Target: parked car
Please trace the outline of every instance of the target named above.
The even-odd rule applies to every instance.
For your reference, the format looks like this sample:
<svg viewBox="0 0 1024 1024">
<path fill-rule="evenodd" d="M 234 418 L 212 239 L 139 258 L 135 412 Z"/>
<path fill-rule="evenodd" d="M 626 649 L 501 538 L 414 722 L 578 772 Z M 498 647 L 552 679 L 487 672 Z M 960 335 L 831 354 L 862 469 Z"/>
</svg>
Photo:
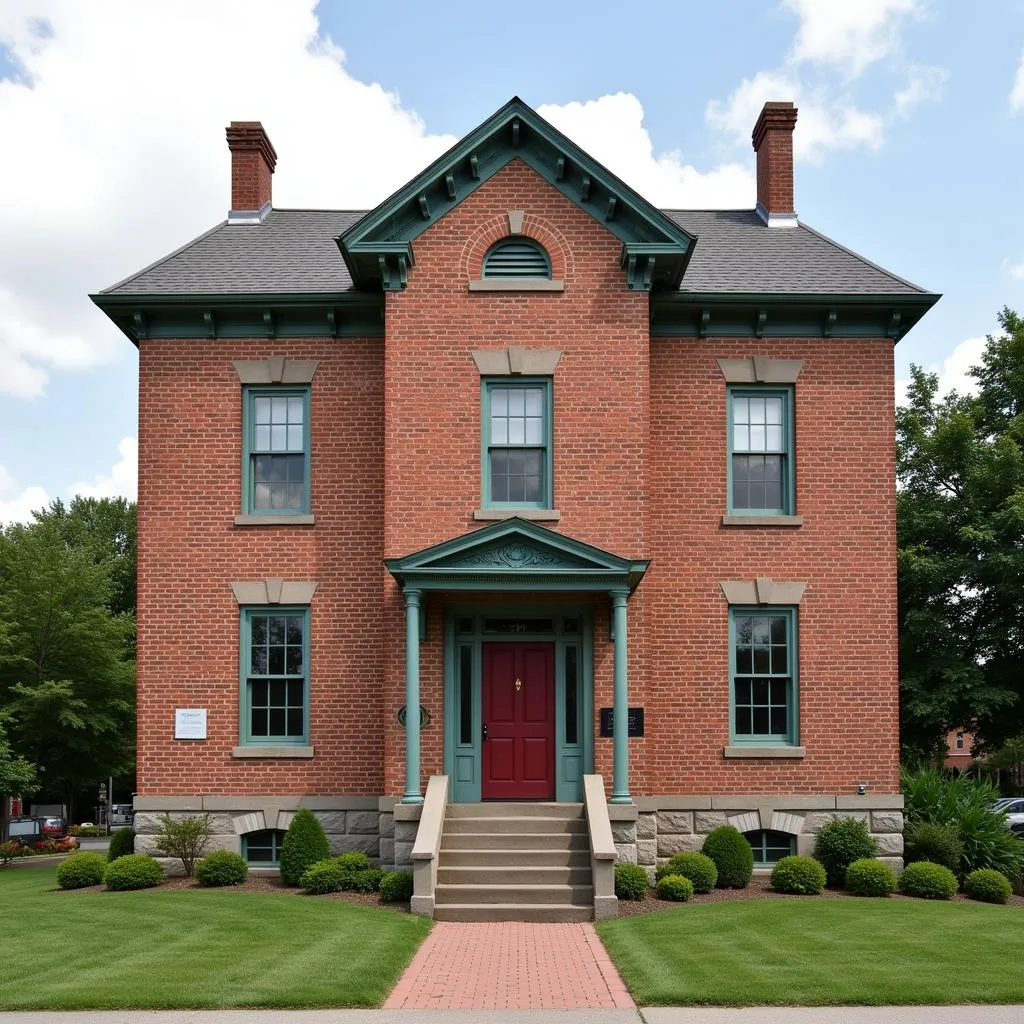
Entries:
<svg viewBox="0 0 1024 1024">
<path fill-rule="evenodd" d="M 49 839 L 60 840 L 65 838 L 69 835 L 67 821 L 63 817 L 47 816 L 42 819 L 43 821 L 42 831 L 44 839 Z"/>
<path fill-rule="evenodd" d="M 46 819 L 39 816 L 18 816 L 8 819 L 5 829 L 5 838 L 22 846 L 28 846 L 42 841 L 47 838 L 43 830 Z"/>
<path fill-rule="evenodd" d="M 1024 825 L 1024 797 L 1017 797 L 1009 799 L 996 809 L 999 810 L 1007 816 L 1007 824 L 1012 828 L 1016 825 Z"/>
</svg>

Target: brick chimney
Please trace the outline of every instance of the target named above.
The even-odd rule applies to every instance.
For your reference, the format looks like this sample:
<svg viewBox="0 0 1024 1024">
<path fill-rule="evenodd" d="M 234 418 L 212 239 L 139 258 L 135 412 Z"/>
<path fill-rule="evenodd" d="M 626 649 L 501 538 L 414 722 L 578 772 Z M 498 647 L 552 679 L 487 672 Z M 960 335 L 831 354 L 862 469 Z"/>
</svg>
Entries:
<svg viewBox="0 0 1024 1024">
<path fill-rule="evenodd" d="M 231 156 L 231 210 L 228 220 L 244 223 L 259 222 L 265 214 L 264 207 L 269 207 L 272 202 L 272 177 L 276 164 L 277 154 L 261 123 L 233 121 L 226 129 L 226 136 Z"/>
<path fill-rule="evenodd" d="M 756 153 L 757 197 L 756 212 L 769 227 L 794 227 L 798 224 L 794 206 L 793 169 L 793 135 L 798 113 L 792 102 L 766 102 L 753 129 L 752 142 Z"/>
</svg>

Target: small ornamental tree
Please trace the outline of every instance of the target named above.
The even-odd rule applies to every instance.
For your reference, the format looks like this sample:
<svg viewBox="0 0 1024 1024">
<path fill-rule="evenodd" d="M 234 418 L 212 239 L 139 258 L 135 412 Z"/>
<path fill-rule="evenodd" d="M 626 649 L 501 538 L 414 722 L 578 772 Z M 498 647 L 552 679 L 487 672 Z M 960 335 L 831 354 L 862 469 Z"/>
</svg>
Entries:
<svg viewBox="0 0 1024 1024">
<path fill-rule="evenodd" d="M 166 812 L 161 819 L 161 831 L 156 838 L 156 846 L 165 856 L 181 860 L 185 875 L 192 878 L 197 860 L 202 856 L 211 834 L 209 816 L 205 814 L 197 817 L 190 816 L 175 820 Z"/>
<path fill-rule="evenodd" d="M 280 857 L 280 872 L 282 880 L 288 885 L 297 886 L 301 884 L 303 876 L 308 868 L 319 862 L 330 859 L 330 848 L 323 826 L 310 810 L 303 808 L 296 812 L 283 839 Z"/>
<path fill-rule="evenodd" d="M 132 828 L 121 828 L 115 830 L 111 835 L 107 856 L 108 862 L 112 862 L 120 857 L 134 853 L 134 847 L 135 833 Z"/>
</svg>

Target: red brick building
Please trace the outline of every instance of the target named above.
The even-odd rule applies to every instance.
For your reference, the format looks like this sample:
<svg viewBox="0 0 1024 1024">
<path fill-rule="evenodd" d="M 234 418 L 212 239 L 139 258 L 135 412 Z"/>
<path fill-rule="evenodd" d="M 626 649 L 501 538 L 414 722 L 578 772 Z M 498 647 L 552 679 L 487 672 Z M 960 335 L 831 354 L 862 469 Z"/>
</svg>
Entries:
<svg viewBox="0 0 1024 1024">
<path fill-rule="evenodd" d="M 219 844 L 273 864 L 281 831 L 300 805 L 319 813 L 336 849 L 363 849 L 385 864 L 408 864 L 426 778 L 445 775 L 451 808 L 512 799 L 578 805 L 585 775 L 604 777 L 617 854 L 649 867 L 726 822 L 748 834 L 760 863 L 809 847 L 819 824 L 838 813 L 867 818 L 885 856 L 903 853 L 898 785 L 893 346 L 937 299 L 798 222 L 792 187 L 792 104 L 767 104 L 753 130 L 759 203 L 754 211 L 659 211 L 515 98 L 374 211 L 277 210 L 270 199 L 276 152 L 258 122 L 230 125 L 232 209 L 225 223 L 93 299 L 140 349 L 138 830 L 148 850 L 158 811 L 212 812 Z"/>
</svg>

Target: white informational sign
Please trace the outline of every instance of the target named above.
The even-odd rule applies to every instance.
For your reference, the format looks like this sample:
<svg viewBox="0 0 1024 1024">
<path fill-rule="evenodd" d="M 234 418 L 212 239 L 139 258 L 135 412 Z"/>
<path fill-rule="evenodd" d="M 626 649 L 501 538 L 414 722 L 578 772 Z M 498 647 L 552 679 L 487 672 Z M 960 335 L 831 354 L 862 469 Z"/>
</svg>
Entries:
<svg viewBox="0 0 1024 1024">
<path fill-rule="evenodd" d="M 175 739 L 200 740 L 207 740 L 207 709 L 179 709 L 175 710 Z"/>
</svg>

